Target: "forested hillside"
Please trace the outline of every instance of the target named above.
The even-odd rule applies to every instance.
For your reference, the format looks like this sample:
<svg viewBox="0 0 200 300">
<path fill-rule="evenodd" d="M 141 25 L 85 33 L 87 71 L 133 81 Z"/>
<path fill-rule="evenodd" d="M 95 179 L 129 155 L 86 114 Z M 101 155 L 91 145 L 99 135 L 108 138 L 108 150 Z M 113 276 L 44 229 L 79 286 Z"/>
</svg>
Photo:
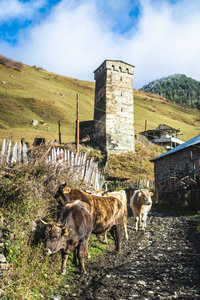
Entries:
<svg viewBox="0 0 200 300">
<path fill-rule="evenodd" d="M 157 80 L 155 80 L 146 85 L 142 87 L 142 91 L 148 92 L 159 95 L 174 102 L 192 107 L 192 108 L 196 108 L 200 109 L 200 82 L 184 75 L 182 74 L 176 74 L 176 75 L 165 77 L 161 79 Z"/>
</svg>

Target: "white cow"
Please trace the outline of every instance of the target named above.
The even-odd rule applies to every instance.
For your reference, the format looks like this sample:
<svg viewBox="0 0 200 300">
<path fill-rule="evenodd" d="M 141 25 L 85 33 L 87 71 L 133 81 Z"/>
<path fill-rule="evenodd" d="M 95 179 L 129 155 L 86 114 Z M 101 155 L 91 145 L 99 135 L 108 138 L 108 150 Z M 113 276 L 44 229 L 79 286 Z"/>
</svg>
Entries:
<svg viewBox="0 0 200 300">
<path fill-rule="evenodd" d="M 146 225 L 147 215 L 150 210 L 152 206 L 152 201 L 151 196 L 154 194 L 145 189 L 141 189 L 135 191 L 130 201 L 130 206 L 133 212 L 133 213 L 135 220 L 135 228 L 133 224 L 133 228 L 137 231 L 139 229 L 145 231 Z"/>
</svg>

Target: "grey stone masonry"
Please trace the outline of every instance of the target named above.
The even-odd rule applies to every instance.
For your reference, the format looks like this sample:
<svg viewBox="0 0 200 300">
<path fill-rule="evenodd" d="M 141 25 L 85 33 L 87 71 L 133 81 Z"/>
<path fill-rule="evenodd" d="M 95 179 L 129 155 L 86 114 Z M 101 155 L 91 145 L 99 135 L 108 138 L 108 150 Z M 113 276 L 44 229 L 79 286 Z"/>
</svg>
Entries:
<svg viewBox="0 0 200 300">
<path fill-rule="evenodd" d="M 191 152 L 192 148 L 190 147 L 180 151 L 176 152 L 170 155 L 167 155 L 162 158 L 158 159 L 154 161 L 154 170 L 155 184 L 157 192 L 166 192 L 172 190 L 174 187 L 174 183 L 175 179 L 183 178 L 184 177 L 188 175 L 192 176 L 194 169 L 193 165 L 194 163 L 192 158 L 191 157 Z"/>
<path fill-rule="evenodd" d="M 133 88 L 133 82 L 134 66 L 133 66 L 122 61 L 114 60 L 105 60 L 101 65 L 101 66 L 94 71 L 94 77 L 96 81 L 95 90 L 94 124 L 92 136 L 93 141 L 106 148 L 109 153 L 120 153 L 130 151 L 134 151 L 134 121 Z"/>
</svg>

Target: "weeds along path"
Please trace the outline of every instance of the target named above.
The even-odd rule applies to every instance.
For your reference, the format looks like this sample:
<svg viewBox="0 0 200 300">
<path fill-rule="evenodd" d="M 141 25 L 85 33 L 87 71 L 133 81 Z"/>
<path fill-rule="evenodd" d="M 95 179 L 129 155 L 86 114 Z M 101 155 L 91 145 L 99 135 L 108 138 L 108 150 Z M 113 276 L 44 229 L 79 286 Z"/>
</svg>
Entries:
<svg viewBox="0 0 200 300">
<path fill-rule="evenodd" d="M 129 228 L 129 240 L 123 242 L 123 252 L 121 257 L 116 256 L 112 245 L 107 253 L 94 260 L 86 262 L 87 275 L 80 275 L 78 271 L 73 274 L 73 278 L 70 279 L 65 283 L 74 287 L 72 291 L 67 290 L 62 299 L 97 300 L 122 299 L 196 299 L 200 299 L 200 237 L 196 235 L 195 230 L 196 224 L 188 218 L 183 216 L 177 216 L 173 213 L 159 213 L 152 211 L 149 215 L 147 223 L 147 229 L 145 233 L 139 232 L 135 232 Z M 133 217 L 129 215 L 128 224 L 133 225 Z"/>
</svg>

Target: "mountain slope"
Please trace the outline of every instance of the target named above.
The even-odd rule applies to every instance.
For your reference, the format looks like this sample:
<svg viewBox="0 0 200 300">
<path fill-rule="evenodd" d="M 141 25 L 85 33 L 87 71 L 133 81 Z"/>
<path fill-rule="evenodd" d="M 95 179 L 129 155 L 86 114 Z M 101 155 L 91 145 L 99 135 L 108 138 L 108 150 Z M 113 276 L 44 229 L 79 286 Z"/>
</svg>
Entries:
<svg viewBox="0 0 200 300">
<path fill-rule="evenodd" d="M 80 121 L 89 120 L 93 119 L 94 95 L 94 90 L 95 86 L 93 82 L 83 81 L 55 74 L 39 68 L 23 65 L 22 71 L 0 65 L 0 138 L 11 138 L 15 141 L 19 141 L 22 137 L 27 141 L 32 144 L 35 137 L 45 137 L 47 141 L 58 139 L 58 120 L 61 124 L 62 142 L 73 142 L 75 137 L 76 105 L 76 95 L 79 94 L 79 105 Z M 135 129 L 135 134 L 138 135 L 140 131 L 144 131 L 145 120 L 147 120 L 147 129 L 151 129 L 156 127 L 161 123 L 177 128 L 181 129 L 185 136 L 185 141 L 199 134 L 200 124 L 200 111 L 173 103 L 161 97 L 140 91 L 134 90 Z M 33 126 L 31 121 L 35 119 L 39 121 L 38 125 Z"/>
<path fill-rule="evenodd" d="M 192 107 L 200 108 L 200 82 L 191 78 L 188 77 L 182 74 L 176 74 L 176 75 L 165 77 L 161 79 L 153 81 L 148 84 L 144 86 L 143 86 L 141 90 L 155 94 L 157 94 L 174 102 Z"/>
</svg>

